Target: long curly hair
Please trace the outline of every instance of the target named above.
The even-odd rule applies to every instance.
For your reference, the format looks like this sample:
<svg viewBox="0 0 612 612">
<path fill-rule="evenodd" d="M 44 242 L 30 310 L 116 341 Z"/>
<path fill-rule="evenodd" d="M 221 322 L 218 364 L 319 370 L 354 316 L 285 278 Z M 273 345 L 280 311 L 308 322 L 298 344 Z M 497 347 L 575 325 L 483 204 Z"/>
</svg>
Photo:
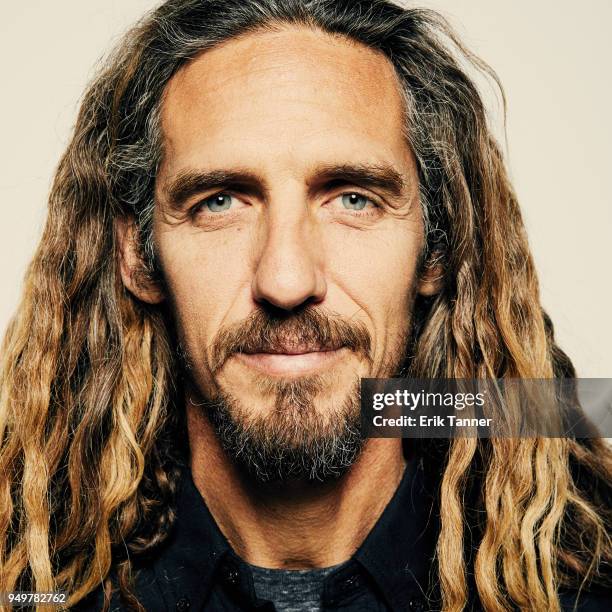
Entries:
<svg viewBox="0 0 612 612">
<path fill-rule="evenodd" d="M 66 589 L 72 606 L 103 584 L 106 610 L 115 585 L 130 609 L 143 610 L 132 589 L 138 561 L 151 557 L 170 532 L 175 519 L 174 498 L 181 466 L 187 462 L 184 418 L 173 335 L 165 312 L 136 300 L 121 284 L 114 227 L 118 216 L 136 219 L 144 273 L 159 280 L 152 233 L 153 192 L 156 172 L 163 154 L 160 114 L 164 88 L 177 69 L 203 51 L 240 34 L 292 25 L 312 28 L 361 43 L 385 55 L 394 66 L 405 97 L 406 137 L 417 159 L 427 243 L 425 266 L 439 264 L 444 271 L 442 291 L 432 298 L 417 298 L 408 375 L 417 377 L 530 378 L 574 377 L 571 362 L 555 344 L 552 324 L 540 305 L 538 284 L 516 197 L 509 181 L 500 147 L 492 136 L 478 90 L 466 72 L 466 64 L 489 75 L 499 86 L 495 73 L 463 47 L 446 22 L 433 11 L 399 7 L 384 0 L 170 0 L 146 16 L 122 41 L 89 87 L 82 102 L 71 141 L 59 165 L 51 191 L 46 229 L 27 273 L 22 301 L 4 339 L 0 377 L 0 591 Z M 515 607 L 547 612 L 559 609 L 558 589 L 603 581 L 611 555 L 609 528 L 611 453 L 604 441 L 557 438 L 489 439 L 463 438 L 422 444 L 421 451 L 439 464 L 439 531 L 436 559 L 442 608 L 446 612 L 464 609 L 472 582 L 484 610 L 509 610 Z"/>
</svg>

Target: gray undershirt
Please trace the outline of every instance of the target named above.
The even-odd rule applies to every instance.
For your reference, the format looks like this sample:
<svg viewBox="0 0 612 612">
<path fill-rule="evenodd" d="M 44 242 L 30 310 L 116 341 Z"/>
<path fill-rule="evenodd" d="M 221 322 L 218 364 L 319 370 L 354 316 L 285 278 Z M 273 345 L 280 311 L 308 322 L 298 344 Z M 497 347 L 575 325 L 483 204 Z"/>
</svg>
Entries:
<svg viewBox="0 0 612 612">
<path fill-rule="evenodd" d="M 321 597 L 324 579 L 343 564 L 334 566 L 320 569 L 298 570 L 292 570 L 270 569 L 249 565 L 253 576 L 255 592 L 258 598 L 274 602 L 277 612 L 321 612 Z"/>
</svg>

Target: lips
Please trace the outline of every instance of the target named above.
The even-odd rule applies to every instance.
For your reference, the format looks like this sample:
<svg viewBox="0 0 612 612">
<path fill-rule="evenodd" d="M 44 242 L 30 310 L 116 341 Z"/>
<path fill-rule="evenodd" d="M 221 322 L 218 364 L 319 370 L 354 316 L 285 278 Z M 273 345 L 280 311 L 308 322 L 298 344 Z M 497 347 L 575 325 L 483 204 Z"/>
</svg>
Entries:
<svg viewBox="0 0 612 612">
<path fill-rule="evenodd" d="M 371 337 L 365 323 L 352 317 L 349 322 L 334 312 L 329 312 L 324 307 L 309 306 L 295 312 L 282 314 L 265 308 L 258 308 L 242 320 L 221 328 L 211 346 L 210 367 L 212 373 L 218 372 L 228 360 L 235 364 L 254 364 L 256 360 L 288 360 L 297 367 L 301 360 L 310 359 L 313 364 L 317 359 L 322 363 L 325 358 L 331 366 L 331 358 L 338 355 L 344 358 L 352 355 L 371 361 Z"/>
<path fill-rule="evenodd" d="M 318 345 L 304 344 L 300 345 L 291 345 L 277 346 L 273 348 L 260 348 L 256 352 L 246 351 L 234 354 L 238 360 L 249 368 L 255 369 L 269 376 L 275 376 L 292 377 L 315 373 L 331 366 L 347 351 L 342 348 L 322 347 Z"/>
<path fill-rule="evenodd" d="M 280 346 L 261 348 L 254 350 L 249 350 L 241 351 L 245 354 L 260 354 L 283 355 L 300 355 L 309 353 L 324 352 L 339 350 L 341 346 L 322 347 L 321 345 L 307 344 L 303 344 L 293 345 L 288 344 Z"/>
</svg>

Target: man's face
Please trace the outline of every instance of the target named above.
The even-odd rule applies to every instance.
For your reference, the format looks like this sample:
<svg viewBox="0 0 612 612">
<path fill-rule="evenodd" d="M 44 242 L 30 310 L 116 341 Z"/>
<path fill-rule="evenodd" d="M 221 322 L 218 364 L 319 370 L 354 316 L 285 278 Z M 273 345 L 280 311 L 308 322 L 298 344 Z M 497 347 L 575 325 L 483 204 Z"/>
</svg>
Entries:
<svg viewBox="0 0 612 612">
<path fill-rule="evenodd" d="M 403 114 L 398 82 L 389 60 L 363 46 L 313 30 L 288 27 L 279 31 L 248 34 L 201 54 L 171 78 L 161 107 L 165 156 L 156 181 L 155 244 L 197 399 L 221 402 L 235 432 L 252 432 L 268 449 L 278 443 L 286 451 L 319 444 L 318 451 L 358 421 L 358 378 L 392 376 L 403 359 L 416 283 L 416 263 L 424 242 L 415 162 L 403 135 Z"/>
</svg>

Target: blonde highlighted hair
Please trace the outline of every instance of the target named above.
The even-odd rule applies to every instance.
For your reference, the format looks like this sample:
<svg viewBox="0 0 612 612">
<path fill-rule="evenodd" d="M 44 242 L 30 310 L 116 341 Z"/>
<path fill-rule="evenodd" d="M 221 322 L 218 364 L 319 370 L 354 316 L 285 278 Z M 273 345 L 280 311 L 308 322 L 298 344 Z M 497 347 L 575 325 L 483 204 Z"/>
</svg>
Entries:
<svg viewBox="0 0 612 612">
<path fill-rule="evenodd" d="M 427 241 L 425 265 L 441 264 L 444 270 L 444 289 L 432 299 L 417 298 L 408 374 L 415 377 L 510 378 L 574 377 L 571 362 L 555 344 L 552 324 L 540 305 L 537 280 L 519 210 L 498 145 L 492 137 L 478 91 L 458 61 L 457 54 L 494 78 L 495 74 L 461 45 L 443 19 L 431 11 L 401 8 L 383 0 L 170 0 L 151 13 L 127 35 L 84 95 L 72 140 L 60 163 L 51 192 L 46 228 L 27 275 L 22 302 L 4 340 L 0 378 L 0 591 L 66 589 L 72 606 L 103 582 L 108 597 L 114 568 L 122 597 L 132 609 L 142 609 L 133 592 L 133 574 L 139 560 L 151 556 L 167 536 L 174 522 L 173 500 L 186 441 L 172 331 L 163 310 L 139 302 L 121 286 L 113 224 L 119 216 L 136 219 L 146 274 L 160 280 L 151 227 L 155 174 L 163 154 L 159 113 L 164 87 L 178 68 L 202 51 L 242 33 L 295 23 L 359 42 L 385 54 L 394 67 L 406 101 L 406 135 L 417 160 Z M 528 438 L 479 440 L 465 438 L 422 445 L 422 452 L 439 461 L 441 476 L 439 490 L 440 530 L 436 557 L 444 612 L 463 610 L 472 579 L 484 610 L 559 610 L 558 589 L 605 582 L 604 568 L 610 561 L 609 517 L 611 453 L 601 439 Z"/>
</svg>

